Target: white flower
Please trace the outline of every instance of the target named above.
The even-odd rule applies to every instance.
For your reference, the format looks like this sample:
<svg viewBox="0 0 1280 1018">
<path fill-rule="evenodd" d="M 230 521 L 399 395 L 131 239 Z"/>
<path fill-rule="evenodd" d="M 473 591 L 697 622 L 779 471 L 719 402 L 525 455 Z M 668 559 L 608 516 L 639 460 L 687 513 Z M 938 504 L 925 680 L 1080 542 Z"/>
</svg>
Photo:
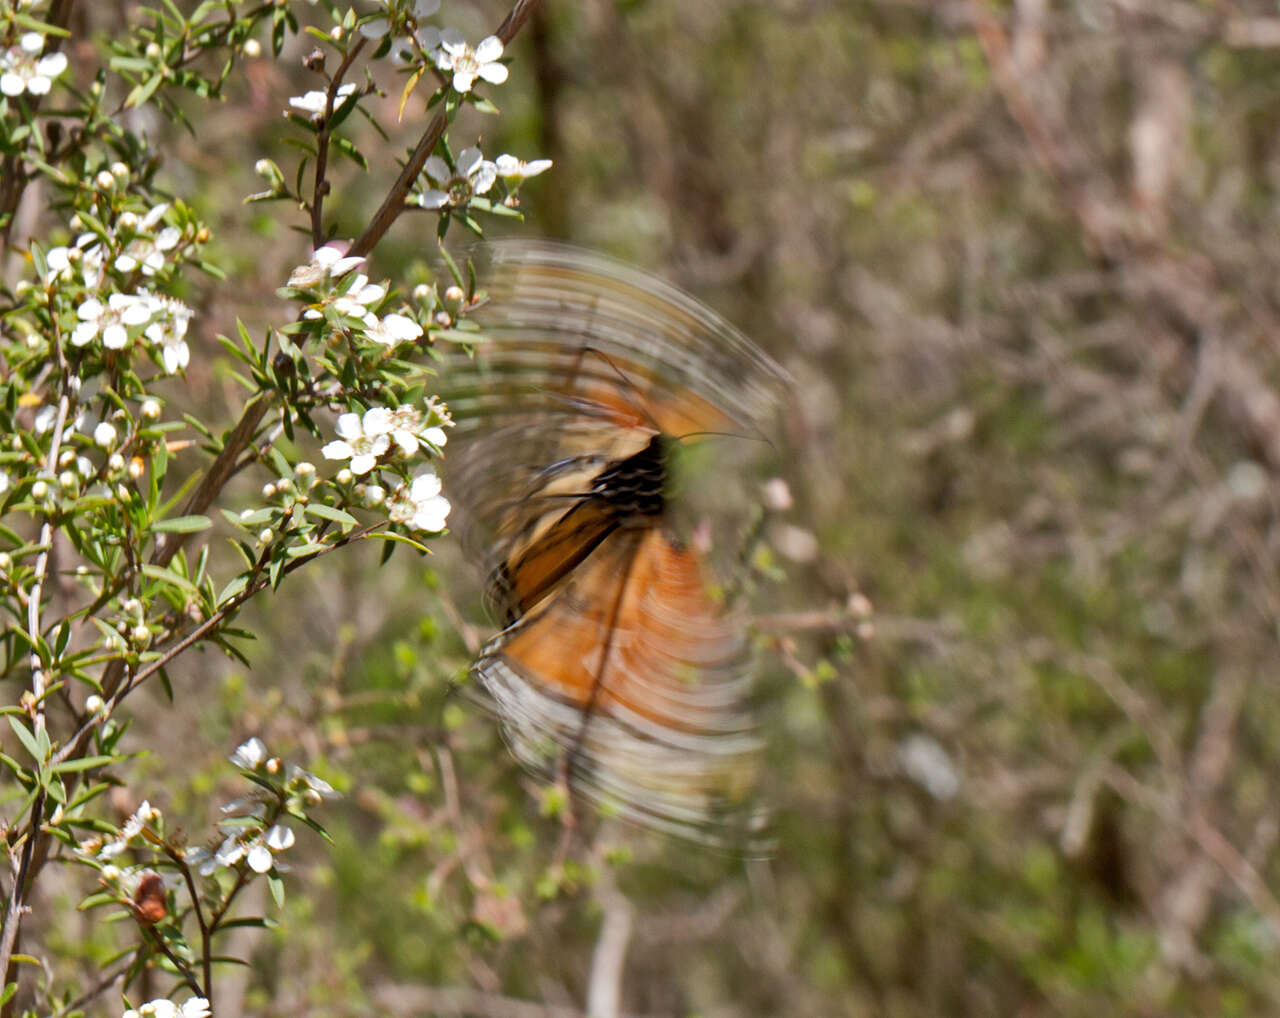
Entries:
<svg viewBox="0 0 1280 1018">
<path fill-rule="evenodd" d="M 320 451 L 325 458 L 339 460 L 350 459 L 349 467 L 353 474 L 362 475 L 369 472 L 375 465 L 379 456 L 386 452 L 390 445 L 390 413 L 386 408 L 378 407 L 365 412 L 363 419 L 355 413 L 350 412 L 340 415 L 334 427 L 340 439 L 326 444 Z"/>
<path fill-rule="evenodd" d="M 327 92 L 312 90 L 299 97 L 290 97 L 289 102 L 290 106 L 300 111 L 314 115 L 319 115 L 325 112 L 327 101 Z M 355 91 L 357 86 L 353 81 L 340 86 L 335 93 L 334 106 L 335 110 L 349 96 Z"/>
<path fill-rule="evenodd" d="M 154 319 L 143 332 L 149 341 L 160 347 L 165 370 L 169 374 L 175 374 L 189 365 L 190 351 L 185 339 L 193 312 L 189 307 L 179 300 L 165 296 L 149 293 L 144 295 Z"/>
<path fill-rule="evenodd" d="M 258 873 L 266 873 L 276 864 L 272 854 L 285 851 L 295 843 L 295 835 L 291 829 L 283 825 L 277 824 L 268 829 L 262 839 L 257 841 L 248 848 L 246 861 L 251 869 Z"/>
<path fill-rule="evenodd" d="M 234 765 L 240 768 L 248 770 L 256 770 L 268 757 L 267 749 L 262 740 L 255 736 L 242 743 L 229 758 Z"/>
<path fill-rule="evenodd" d="M 339 313 L 352 317 L 361 318 L 368 313 L 368 306 L 379 302 L 386 295 L 386 289 L 383 285 L 369 283 L 367 277 L 362 274 L 358 276 L 346 293 L 333 300 L 333 306 Z"/>
<path fill-rule="evenodd" d="M 114 262 L 115 269 L 123 273 L 131 272 L 140 266 L 144 275 L 151 276 L 164 267 L 166 252 L 176 247 L 181 239 L 181 231 L 175 227 L 166 227 L 155 238 L 138 238 L 131 242 L 125 252 L 119 255 Z"/>
<path fill-rule="evenodd" d="M 137 836 L 148 822 L 158 816 L 158 812 L 151 807 L 148 800 L 144 800 L 132 816 L 127 819 L 121 830 L 121 840 L 127 841 Z"/>
<path fill-rule="evenodd" d="M 104 258 L 96 236 L 90 233 L 84 233 L 79 236 L 74 246 L 61 246 L 51 249 L 46 256 L 47 273 L 42 280 L 47 286 L 55 280 L 68 281 L 73 279 L 77 264 L 88 289 L 97 289 L 102 279 Z"/>
<path fill-rule="evenodd" d="M 329 244 L 317 249 L 312 259 L 308 264 L 295 268 L 289 278 L 287 285 L 294 287 L 308 287 L 316 285 L 328 278 L 337 279 L 360 265 L 365 261 L 364 257 L 345 256 L 345 249 L 333 244 Z"/>
<path fill-rule="evenodd" d="M 123 1018 L 178 1018 L 179 1012 L 177 1006 L 167 999 L 161 998 L 152 1000 L 141 1005 L 136 1009 L 129 1009 L 124 1012 Z"/>
<path fill-rule="evenodd" d="M 319 799 L 336 799 L 342 796 L 326 781 L 294 764 L 287 764 L 286 769 L 287 785 L 304 785 L 309 792 Z"/>
<path fill-rule="evenodd" d="M 26 91 L 33 95 L 44 95 L 50 91 L 53 79 L 61 75 L 67 66 L 67 57 L 61 53 L 54 53 L 41 57 L 45 42 L 44 37 L 36 32 L 28 32 L 21 36 L 18 47 L 10 47 L 0 58 L 0 92 L 8 96 L 15 97 Z"/>
<path fill-rule="evenodd" d="M 465 93 L 471 90 L 477 77 L 493 84 L 499 84 L 506 81 L 509 73 L 506 66 L 498 62 L 503 52 L 503 44 L 497 36 L 488 36 L 473 48 L 455 31 L 447 29 L 441 33 L 435 56 L 437 66 L 441 71 L 452 72 L 452 86 L 458 93 Z"/>
<path fill-rule="evenodd" d="M 424 332 L 419 324 L 408 316 L 392 313 L 380 319 L 371 314 L 365 317 L 366 330 L 365 335 L 368 340 L 387 346 L 395 346 L 403 342 L 415 340 Z"/>
<path fill-rule="evenodd" d="M 137 296 L 114 293 L 109 296 L 106 306 L 96 298 L 89 298 L 78 307 L 77 314 L 81 321 L 73 330 L 71 341 L 74 346 L 83 346 L 101 334 L 103 343 L 109 349 L 123 349 L 128 343 L 128 327 L 140 325 L 150 320 L 151 312 L 147 303 Z"/>
<path fill-rule="evenodd" d="M 411 456 L 417 452 L 419 447 L 418 433 L 422 424 L 422 416 L 414 407 L 403 405 L 391 411 L 391 436 L 406 456 Z"/>
<path fill-rule="evenodd" d="M 494 163 L 484 159 L 478 147 L 468 147 L 459 152 L 456 161 L 456 172 L 451 170 L 442 158 L 432 155 L 426 162 L 424 170 L 430 182 L 435 186 L 423 192 L 418 198 L 419 206 L 429 209 L 440 208 L 450 204 L 464 204 L 471 196 L 485 193 L 490 190 L 497 178 L 497 169 Z"/>
<path fill-rule="evenodd" d="M 438 532 L 444 529 L 451 507 L 449 502 L 441 494 L 441 481 L 433 471 L 425 471 L 416 475 L 408 487 L 402 486 L 388 502 L 388 514 L 391 520 L 428 532 Z"/>
<path fill-rule="evenodd" d="M 503 178 L 509 185 L 543 173 L 553 165 L 552 161 L 548 159 L 531 160 L 526 162 L 508 154 L 504 154 L 497 157 L 495 164 L 497 175 Z"/>
</svg>

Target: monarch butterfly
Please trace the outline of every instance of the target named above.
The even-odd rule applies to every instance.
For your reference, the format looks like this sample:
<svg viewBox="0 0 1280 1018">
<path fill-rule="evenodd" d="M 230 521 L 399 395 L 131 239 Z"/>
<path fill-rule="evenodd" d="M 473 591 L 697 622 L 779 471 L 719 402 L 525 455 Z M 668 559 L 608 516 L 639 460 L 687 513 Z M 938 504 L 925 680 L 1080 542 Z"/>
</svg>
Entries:
<svg viewBox="0 0 1280 1018">
<path fill-rule="evenodd" d="M 453 367 L 449 403 L 459 426 L 450 450 L 450 495 L 463 520 L 464 547 L 487 569 L 487 601 L 506 627 L 481 651 L 472 672 L 501 720 L 514 756 L 536 773 L 566 778 L 570 787 L 630 820 L 709 842 L 750 818 L 754 765 L 759 745 L 749 705 L 750 673 L 745 635 L 739 621 L 714 597 L 703 550 L 679 535 L 672 479 L 677 453 L 710 433 L 757 437 L 788 383 L 784 371 L 710 309 L 654 277 L 577 249 L 544 243 L 504 242 L 487 246 L 487 302 L 472 314 L 482 333 L 471 361 Z"/>
</svg>

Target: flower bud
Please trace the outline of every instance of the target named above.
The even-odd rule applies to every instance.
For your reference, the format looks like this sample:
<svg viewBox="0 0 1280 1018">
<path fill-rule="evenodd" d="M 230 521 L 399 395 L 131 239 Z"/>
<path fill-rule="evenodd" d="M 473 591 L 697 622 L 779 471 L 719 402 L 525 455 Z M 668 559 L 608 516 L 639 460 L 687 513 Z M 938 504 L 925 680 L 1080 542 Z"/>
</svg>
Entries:
<svg viewBox="0 0 1280 1018">
<path fill-rule="evenodd" d="M 77 485 L 78 479 L 76 474 L 69 470 L 61 472 L 58 478 L 59 485 L 65 490 L 73 491 Z"/>
<path fill-rule="evenodd" d="M 251 38 L 245 41 L 243 45 L 243 52 L 245 56 L 251 59 L 260 56 L 261 52 L 261 46 L 257 39 Z"/>
<path fill-rule="evenodd" d="M 151 635 L 150 631 L 146 625 L 140 623 L 134 627 L 131 634 L 134 642 L 144 646 L 150 642 Z"/>
<path fill-rule="evenodd" d="M 161 407 L 159 402 L 153 398 L 147 398 L 141 403 L 140 412 L 145 419 L 154 420 L 160 416 L 161 411 Z"/>
<path fill-rule="evenodd" d="M 100 695 L 92 694 L 85 700 L 85 710 L 92 714 L 96 714 L 103 710 L 105 703 Z"/>
<path fill-rule="evenodd" d="M 100 189 L 104 191 L 112 190 L 115 186 L 116 180 L 109 172 L 104 170 L 98 173 L 95 178 L 95 182 Z"/>
<path fill-rule="evenodd" d="M 93 437 L 95 444 L 105 449 L 109 449 L 114 447 L 117 441 L 118 435 L 114 426 L 105 421 L 98 424 L 94 430 Z"/>
<path fill-rule="evenodd" d="M 260 532 L 258 536 L 259 543 L 266 545 L 271 543 L 274 539 L 274 534 L 271 528 L 263 528 Z"/>
<path fill-rule="evenodd" d="M 127 180 L 130 174 L 128 166 L 122 162 L 116 160 L 109 168 L 112 175 L 119 180 Z"/>
<path fill-rule="evenodd" d="M 350 470 L 346 468 L 342 468 L 335 476 L 335 482 L 341 485 L 345 485 L 351 483 L 353 476 Z"/>
<path fill-rule="evenodd" d="M 32 485 L 31 494 L 34 499 L 43 500 L 46 496 L 48 492 L 48 486 L 45 481 L 39 480 Z"/>
</svg>

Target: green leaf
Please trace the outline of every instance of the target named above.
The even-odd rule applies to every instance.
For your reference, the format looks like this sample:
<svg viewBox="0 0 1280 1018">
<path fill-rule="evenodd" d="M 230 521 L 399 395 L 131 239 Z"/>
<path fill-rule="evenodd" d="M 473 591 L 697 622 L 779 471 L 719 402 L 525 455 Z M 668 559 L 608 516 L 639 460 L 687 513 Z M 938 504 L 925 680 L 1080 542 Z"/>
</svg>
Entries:
<svg viewBox="0 0 1280 1018">
<path fill-rule="evenodd" d="M 323 504 L 308 504 L 305 508 L 306 514 L 317 517 L 349 527 L 357 525 L 358 520 L 343 510 Z"/>
<path fill-rule="evenodd" d="M 212 521 L 209 517 L 202 515 L 189 515 L 157 521 L 153 525 L 153 529 L 159 532 L 190 533 L 204 530 L 212 526 Z"/>
<path fill-rule="evenodd" d="M 34 734 L 14 716 L 10 715 L 7 719 L 11 728 L 31 757 L 39 763 L 44 763 L 44 758 L 40 753 L 40 747 Z"/>
<path fill-rule="evenodd" d="M 200 592 L 189 580 L 170 569 L 145 563 L 142 567 L 143 574 L 149 578 L 176 586 L 189 596 L 198 597 Z"/>
<path fill-rule="evenodd" d="M 248 584 L 248 577 L 244 573 L 233 578 L 217 595 L 216 602 L 219 606 L 225 605 L 245 590 Z"/>
<path fill-rule="evenodd" d="M 103 756 L 99 755 L 65 761 L 50 768 L 52 773 L 79 772 L 109 765 L 117 759 L 112 756 Z"/>
<path fill-rule="evenodd" d="M 377 532 L 364 535 L 363 540 L 373 539 L 396 543 L 402 543 L 408 545 L 425 554 L 432 554 L 431 550 L 425 545 L 404 535 L 392 532 Z"/>
<path fill-rule="evenodd" d="M 272 895 L 278 907 L 283 907 L 285 898 L 285 894 L 283 882 L 279 876 L 272 872 L 267 875 L 268 885 Z"/>
</svg>

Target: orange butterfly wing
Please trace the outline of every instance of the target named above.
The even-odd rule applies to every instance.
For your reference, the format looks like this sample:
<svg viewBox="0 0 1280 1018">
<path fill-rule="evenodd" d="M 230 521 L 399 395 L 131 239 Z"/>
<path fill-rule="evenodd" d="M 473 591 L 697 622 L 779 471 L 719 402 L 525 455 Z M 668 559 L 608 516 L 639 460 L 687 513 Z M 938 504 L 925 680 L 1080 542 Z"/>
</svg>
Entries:
<svg viewBox="0 0 1280 1018">
<path fill-rule="evenodd" d="M 448 401 L 460 425 L 449 450 L 455 469 L 447 480 L 469 552 L 487 566 L 490 603 L 509 626 L 483 652 L 473 671 L 501 718 L 511 749 L 524 764 L 548 776 L 567 764 L 573 787 L 646 825 L 705 840 L 722 841 L 716 830 L 749 821 L 758 747 L 749 705 L 750 679 L 744 633 L 709 595 L 708 579 L 697 554 L 672 535 L 664 464 L 635 470 L 647 449 L 706 432 L 756 436 L 788 383 L 781 370 L 717 315 L 668 284 L 600 258 L 559 246 L 508 242 L 487 247 L 489 305 L 474 316 L 483 329 L 474 359 L 453 368 Z"/>
<path fill-rule="evenodd" d="M 748 810 L 759 743 L 746 705 L 750 684 L 743 634 L 707 596 L 705 579 L 695 556 L 657 528 L 617 531 L 583 564 L 573 578 L 496 641 L 477 663 L 476 673 L 503 716 L 513 753 L 528 766 L 547 774 L 567 757 L 574 786 L 622 815 L 671 832 L 703 837 L 710 823 Z"/>
</svg>

